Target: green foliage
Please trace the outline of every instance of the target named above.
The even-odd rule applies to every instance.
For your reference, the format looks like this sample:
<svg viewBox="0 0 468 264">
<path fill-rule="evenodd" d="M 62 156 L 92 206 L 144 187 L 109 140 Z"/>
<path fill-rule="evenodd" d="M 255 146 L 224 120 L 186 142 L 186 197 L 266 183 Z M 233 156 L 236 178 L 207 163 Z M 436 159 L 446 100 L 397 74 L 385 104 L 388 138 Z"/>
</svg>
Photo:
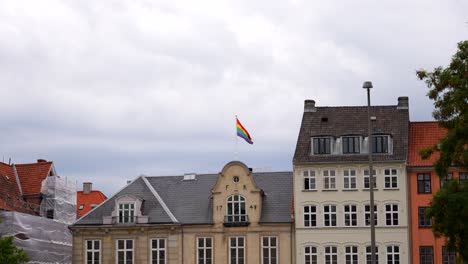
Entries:
<svg viewBox="0 0 468 264">
<path fill-rule="evenodd" d="M 432 228 L 436 236 L 444 236 L 448 239 L 446 245 L 448 249 L 457 251 L 463 259 L 468 259 L 468 183 L 463 186 L 453 179 L 451 182 L 446 184 L 435 194 L 428 210 L 427 215 L 433 219 L 433 224 Z"/>
<path fill-rule="evenodd" d="M 431 72 L 423 70 L 416 71 L 418 78 L 426 83 L 429 89 L 428 97 L 433 100 L 435 108 L 433 115 L 440 125 L 447 129 L 447 136 L 435 145 L 418 151 L 422 158 L 429 158 L 435 150 L 440 150 L 440 156 L 434 164 L 434 169 L 439 176 L 444 177 L 448 174 L 448 170 L 452 166 L 468 168 L 468 41 L 458 42 L 458 49 L 447 68 L 437 67 Z M 447 244 L 449 249 L 457 251 L 464 260 L 468 259 L 468 186 L 462 186 L 454 180 L 436 193 L 431 203 L 428 215 L 433 218 L 433 231 L 438 236 L 444 236 L 448 239 Z"/>
<path fill-rule="evenodd" d="M 13 237 L 3 237 L 0 233 L 0 264 L 16 264 L 25 263 L 29 261 L 29 258 L 26 253 L 23 249 L 18 249 L 13 243 Z"/>
<path fill-rule="evenodd" d="M 434 166 L 437 173 L 441 176 L 447 175 L 450 165 L 468 168 L 468 150 L 467 146 L 468 142 L 468 41 L 463 41 L 458 43 L 458 50 L 452 58 L 450 65 L 446 68 L 440 67 L 435 68 L 433 72 L 422 70 L 417 71 L 417 75 L 419 79 L 425 81 L 429 89 L 428 97 L 434 101 L 435 109 L 433 113 L 434 118 L 439 122 L 441 126 L 447 128 L 448 134 L 440 143 L 440 158 L 435 162 Z M 438 146 L 432 146 L 419 152 L 423 158 L 429 157 Z"/>
</svg>

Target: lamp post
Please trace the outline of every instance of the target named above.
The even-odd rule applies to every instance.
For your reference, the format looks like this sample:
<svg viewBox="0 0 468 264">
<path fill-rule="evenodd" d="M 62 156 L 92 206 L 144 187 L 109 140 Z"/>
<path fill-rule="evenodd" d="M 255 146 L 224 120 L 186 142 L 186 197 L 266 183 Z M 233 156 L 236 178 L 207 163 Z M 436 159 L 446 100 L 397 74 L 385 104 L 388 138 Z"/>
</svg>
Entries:
<svg viewBox="0 0 468 264">
<path fill-rule="evenodd" d="M 373 88 L 372 82 L 367 81 L 363 83 L 363 88 L 367 90 L 367 112 L 368 134 L 368 155 L 369 169 L 369 173 L 370 181 L 369 179 L 370 189 L 370 217 L 371 239 L 371 263 L 374 264 L 376 263 L 375 232 L 375 222 L 374 199 L 374 176 L 373 171 L 372 148 L 371 128 L 370 111 L 370 89 Z"/>
</svg>

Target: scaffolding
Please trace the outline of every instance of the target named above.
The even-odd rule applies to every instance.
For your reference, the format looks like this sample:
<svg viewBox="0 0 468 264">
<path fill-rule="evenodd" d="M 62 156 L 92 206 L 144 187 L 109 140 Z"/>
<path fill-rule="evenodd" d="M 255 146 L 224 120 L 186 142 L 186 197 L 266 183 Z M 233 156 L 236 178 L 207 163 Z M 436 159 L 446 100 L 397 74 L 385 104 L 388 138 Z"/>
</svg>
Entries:
<svg viewBox="0 0 468 264">
<path fill-rule="evenodd" d="M 40 215 L 43 217 L 52 219 L 67 224 L 73 224 L 76 219 L 76 184 L 66 179 L 59 176 L 48 176 L 42 183 L 41 189 L 42 199 L 40 207 Z"/>
<path fill-rule="evenodd" d="M 14 244 L 18 247 L 24 249 L 30 259 L 28 263 L 37 264 L 67 264 L 72 263 L 72 235 L 67 224 L 41 217 L 17 212 L 0 211 L 0 233 L 4 236 L 14 236 Z"/>
</svg>

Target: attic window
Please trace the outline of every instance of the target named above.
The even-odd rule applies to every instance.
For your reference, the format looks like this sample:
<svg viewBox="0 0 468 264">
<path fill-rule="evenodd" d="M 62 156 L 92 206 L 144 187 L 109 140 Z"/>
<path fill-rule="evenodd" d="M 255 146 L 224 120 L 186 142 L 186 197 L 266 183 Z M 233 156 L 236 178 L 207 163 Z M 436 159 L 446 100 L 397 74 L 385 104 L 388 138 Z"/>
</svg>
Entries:
<svg viewBox="0 0 468 264">
<path fill-rule="evenodd" d="M 328 117 L 322 117 L 321 120 L 323 122 L 328 122 Z"/>
<path fill-rule="evenodd" d="M 84 205 L 82 203 L 79 207 L 79 210 L 83 210 L 84 209 Z"/>
<path fill-rule="evenodd" d="M 196 179 L 196 174 L 185 174 L 183 178 L 184 181 L 191 181 Z"/>
<path fill-rule="evenodd" d="M 90 205 L 91 209 L 95 209 L 93 208 L 97 207 L 97 204 L 92 204 Z"/>
<path fill-rule="evenodd" d="M 314 155 L 325 154 L 330 154 L 331 152 L 331 138 L 329 137 L 317 137 L 312 139 L 314 140 L 312 141 L 313 145 L 313 153 Z"/>
<path fill-rule="evenodd" d="M 234 183 L 238 183 L 239 181 L 239 177 L 238 176 L 234 176 L 233 179 Z"/>
</svg>

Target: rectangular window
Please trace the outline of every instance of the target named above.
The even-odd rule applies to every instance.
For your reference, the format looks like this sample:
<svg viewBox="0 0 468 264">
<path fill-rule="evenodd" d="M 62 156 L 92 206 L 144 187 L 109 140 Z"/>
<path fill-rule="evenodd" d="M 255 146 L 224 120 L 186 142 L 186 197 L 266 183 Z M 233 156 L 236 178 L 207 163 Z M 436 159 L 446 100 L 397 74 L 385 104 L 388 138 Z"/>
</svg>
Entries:
<svg viewBox="0 0 468 264">
<path fill-rule="evenodd" d="M 199 237 L 197 240 L 197 263 L 200 264 L 212 264 L 213 262 L 213 247 L 212 238 L 210 237 Z"/>
<path fill-rule="evenodd" d="M 101 246 L 101 241 L 99 240 L 87 240 L 86 243 L 86 264 L 98 264 L 102 262 L 100 260 L 101 256 L 101 250 L 100 252 Z"/>
<path fill-rule="evenodd" d="M 328 246 L 326 247 L 325 248 L 325 264 L 338 264 L 338 260 L 337 247 L 335 246 Z"/>
<path fill-rule="evenodd" d="M 135 204 L 133 203 L 122 203 L 120 204 L 119 205 L 119 223 L 134 223 L 135 221 Z"/>
<path fill-rule="evenodd" d="M 371 260 L 372 260 L 371 257 L 372 253 L 371 250 L 371 246 L 367 246 L 366 249 L 366 264 L 373 264 Z M 378 248 L 376 245 L 375 250 L 375 264 L 377 264 L 379 263 L 378 259 L 379 261 Z"/>
<path fill-rule="evenodd" d="M 229 252 L 230 264 L 244 264 L 245 262 L 245 238 L 243 237 L 230 237 Z"/>
<path fill-rule="evenodd" d="M 417 183 L 418 193 L 431 193 L 431 174 L 429 173 L 419 173 L 417 176 Z"/>
<path fill-rule="evenodd" d="M 358 264 L 358 247 L 356 246 L 346 246 L 345 249 L 345 263 L 348 264 Z"/>
<path fill-rule="evenodd" d="M 432 219 L 426 216 L 426 213 L 428 209 L 428 207 L 419 207 L 418 210 L 418 219 L 419 227 L 431 227 L 432 225 Z"/>
<path fill-rule="evenodd" d="M 120 264 L 133 264 L 134 262 L 134 251 L 133 240 L 129 239 L 121 239 L 116 241 L 117 243 L 117 263 Z"/>
<path fill-rule="evenodd" d="M 324 226 L 328 227 L 329 226 L 337 226 L 337 222 L 336 220 L 337 218 L 336 205 L 324 205 Z"/>
<path fill-rule="evenodd" d="M 304 184 L 304 190 L 315 190 L 316 188 L 316 180 L 315 171 L 311 170 L 305 170 L 304 172 L 303 170 Z"/>
<path fill-rule="evenodd" d="M 440 179 L 440 186 L 441 188 L 445 185 L 449 183 L 453 178 L 453 173 L 448 173 L 446 176 Z"/>
<path fill-rule="evenodd" d="M 468 184 L 468 172 L 460 172 L 459 175 L 459 181 L 460 185 L 463 185 L 461 186 Z"/>
<path fill-rule="evenodd" d="M 400 253 L 399 246 L 395 245 L 390 245 L 392 246 L 387 246 L 387 264 L 400 264 Z"/>
<path fill-rule="evenodd" d="M 265 236 L 263 237 L 262 238 L 262 263 L 265 264 L 277 264 L 278 262 L 278 258 L 277 254 L 278 252 L 277 237 L 271 236 Z"/>
<path fill-rule="evenodd" d="M 307 246 L 304 248 L 305 256 L 305 264 L 318 264 L 317 249 L 316 247 L 311 246 Z"/>
<path fill-rule="evenodd" d="M 364 189 L 369 189 L 370 187 L 370 183 L 369 170 L 367 169 L 368 170 L 364 170 Z M 374 189 L 378 188 L 377 187 L 377 180 L 375 174 L 376 176 L 376 172 L 373 168 L 372 173 L 373 171 L 373 175 Z"/>
<path fill-rule="evenodd" d="M 343 150 L 343 154 L 353 154 L 360 153 L 360 137 L 343 137 L 343 144 L 342 142 Z"/>
<path fill-rule="evenodd" d="M 304 226 L 307 227 L 315 227 L 316 225 L 316 206 L 312 205 L 308 205 L 304 206 Z"/>
<path fill-rule="evenodd" d="M 371 219 L 370 212 L 371 214 L 370 208 L 370 204 L 366 204 L 368 205 L 365 205 L 365 224 L 366 226 L 370 226 L 370 217 Z M 378 222 L 377 211 L 377 205 L 374 204 L 374 224 L 376 227 Z"/>
<path fill-rule="evenodd" d="M 386 169 L 385 168 L 384 173 L 385 189 L 397 189 L 398 187 L 398 173 L 397 169 Z"/>
<path fill-rule="evenodd" d="M 327 190 L 332 190 L 336 189 L 336 181 L 335 170 L 323 170 L 324 189 Z"/>
<path fill-rule="evenodd" d="M 346 169 L 343 171 L 344 181 L 344 189 L 356 189 L 356 170 L 352 169 Z"/>
<path fill-rule="evenodd" d="M 155 239 L 151 239 L 151 258 L 152 264 L 165 264 L 166 262 L 166 243 L 165 239 L 161 238 L 157 238 Z"/>
<path fill-rule="evenodd" d="M 388 153 L 388 136 L 384 135 L 373 135 L 372 138 L 372 147 L 373 153 Z"/>
<path fill-rule="evenodd" d="M 420 264 L 433 264 L 434 262 L 434 258 L 433 247 L 431 246 L 420 246 L 419 248 Z"/>
<path fill-rule="evenodd" d="M 386 206 L 385 204 L 386 212 L 386 225 L 389 226 L 396 226 L 399 224 L 398 219 L 398 205 L 396 204 L 387 204 Z"/>
<path fill-rule="evenodd" d="M 456 264 L 456 252 L 452 251 L 448 251 L 446 247 L 444 245 L 442 248 L 442 252 L 443 264 Z"/>
<path fill-rule="evenodd" d="M 344 222 L 345 226 L 357 226 L 357 206 L 355 205 L 345 205 L 344 208 Z"/>
<path fill-rule="evenodd" d="M 313 138 L 313 153 L 316 154 L 330 154 L 331 152 L 331 138 L 329 137 L 323 137 L 319 138 Z"/>
</svg>

